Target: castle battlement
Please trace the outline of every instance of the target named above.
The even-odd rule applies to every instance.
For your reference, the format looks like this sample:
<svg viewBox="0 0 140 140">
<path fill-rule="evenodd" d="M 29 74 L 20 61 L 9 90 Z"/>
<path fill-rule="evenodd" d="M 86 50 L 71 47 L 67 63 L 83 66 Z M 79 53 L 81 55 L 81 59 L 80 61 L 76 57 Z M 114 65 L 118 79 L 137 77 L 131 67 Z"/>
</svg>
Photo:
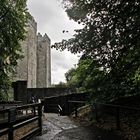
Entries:
<svg viewBox="0 0 140 140">
<path fill-rule="evenodd" d="M 39 32 L 37 36 L 38 37 L 38 41 L 46 42 L 50 43 L 51 41 L 47 34 L 45 33 L 43 37 Z"/>
<path fill-rule="evenodd" d="M 52 42 L 51 41 L 47 34 L 45 33 L 44 37 L 43 35 L 43 40 L 48 42 Z"/>
<path fill-rule="evenodd" d="M 37 38 L 39 42 L 42 41 L 43 36 L 39 33 L 38 32 Z"/>
<path fill-rule="evenodd" d="M 32 15 L 31 17 L 30 15 L 30 18 L 28 22 L 28 26 L 30 26 L 34 28 L 36 31 L 37 29 L 37 23 Z"/>
</svg>

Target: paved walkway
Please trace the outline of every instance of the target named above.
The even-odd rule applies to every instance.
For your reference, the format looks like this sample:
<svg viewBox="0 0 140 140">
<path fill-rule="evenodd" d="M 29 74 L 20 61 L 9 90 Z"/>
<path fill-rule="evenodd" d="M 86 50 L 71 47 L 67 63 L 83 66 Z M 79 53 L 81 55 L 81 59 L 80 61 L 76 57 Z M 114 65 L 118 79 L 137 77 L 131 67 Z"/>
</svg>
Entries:
<svg viewBox="0 0 140 140">
<path fill-rule="evenodd" d="M 81 126 L 72 121 L 69 117 L 65 116 L 59 116 L 56 114 L 52 114 L 53 113 L 49 114 L 45 114 L 45 117 L 43 117 L 48 119 L 44 119 L 43 126 L 43 133 L 45 133 L 41 136 L 38 136 L 32 139 L 35 140 L 123 140 L 119 137 L 113 132 L 102 130 L 96 127 L 90 126 Z"/>
<path fill-rule="evenodd" d="M 50 113 L 46 114 L 45 113 L 45 118 L 43 118 L 44 122 L 43 120 L 43 135 L 41 136 L 39 136 L 33 139 L 34 140 L 54 140 L 54 137 L 59 133 L 65 130 L 66 130 L 78 127 L 78 126 L 75 125 L 74 122 L 71 121 L 69 117 L 65 116 L 58 116 L 58 114 Z"/>
</svg>

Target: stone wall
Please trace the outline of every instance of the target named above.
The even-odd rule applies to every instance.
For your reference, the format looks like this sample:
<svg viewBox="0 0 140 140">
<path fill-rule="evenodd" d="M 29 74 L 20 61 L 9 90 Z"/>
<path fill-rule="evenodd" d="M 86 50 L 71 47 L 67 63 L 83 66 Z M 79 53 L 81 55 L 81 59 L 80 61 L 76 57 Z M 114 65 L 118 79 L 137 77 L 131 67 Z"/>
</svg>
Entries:
<svg viewBox="0 0 140 140">
<path fill-rule="evenodd" d="M 14 96 L 14 100 L 16 101 L 20 101 L 24 104 L 28 103 L 27 102 L 27 81 L 15 81 L 17 82 L 13 82 Z"/>
<path fill-rule="evenodd" d="M 37 26 L 36 22 L 32 19 L 31 21 L 30 19 L 28 30 L 28 42 L 27 40 L 28 44 L 28 72 L 27 87 L 29 88 L 33 87 L 31 88 L 36 88 L 36 77 L 37 65 L 36 60 L 37 62 L 37 57 L 36 52 L 37 54 L 36 50 L 37 52 L 37 34 L 36 36 L 37 32 Z"/>
<path fill-rule="evenodd" d="M 30 87 L 35 88 L 36 86 L 36 73 L 37 65 L 36 61 L 37 57 L 36 56 L 37 40 L 37 35 L 36 37 L 37 31 L 37 23 L 33 20 L 35 19 L 30 19 L 32 20 L 29 20 L 26 30 L 27 30 L 27 33 L 25 41 L 24 40 L 21 44 L 22 49 L 22 53 L 21 53 L 23 57 L 22 59 L 18 60 L 18 64 L 16 68 L 16 71 L 14 77 L 14 81 L 28 81 L 27 83 L 27 87 L 32 88 Z"/>
<path fill-rule="evenodd" d="M 39 88 L 50 87 L 51 85 L 51 58 L 50 53 L 51 55 L 50 48 L 50 40 L 48 36 L 47 35 L 46 33 L 43 37 L 39 32 L 38 36 L 38 40 L 37 53 L 37 87 Z"/>
<path fill-rule="evenodd" d="M 12 78 L 14 78 L 13 81 L 15 81 L 22 80 L 20 81 L 25 80 L 27 81 L 28 78 L 27 73 L 28 75 L 27 69 L 28 71 L 27 67 L 28 69 L 28 60 L 27 62 L 28 56 L 27 58 L 28 54 L 27 51 L 28 53 L 28 48 L 27 37 L 26 40 L 21 43 L 22 51 L 21 56 L 22 54 L 23 58 L 18 60 L 18 63 L 16 68 L 14 77 Z"/>
</svg>

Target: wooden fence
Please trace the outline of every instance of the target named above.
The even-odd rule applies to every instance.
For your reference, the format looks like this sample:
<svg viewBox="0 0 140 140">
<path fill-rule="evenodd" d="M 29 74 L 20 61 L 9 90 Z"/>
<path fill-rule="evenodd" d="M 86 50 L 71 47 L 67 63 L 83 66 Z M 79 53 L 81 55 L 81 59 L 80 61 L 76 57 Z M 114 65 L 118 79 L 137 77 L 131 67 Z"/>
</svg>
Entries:
<svg viewBox="0 0 140 140">
<path fill-rule="evenodd" d="M 121 129 L 121 125 L 124 120 L 122 120 L 127 118 L 131 119 L 130 118 L 134 119 L 133 115 L 134 117 L 135 115 L 136 120 L 138 118 L 139 120 L 140 112 L 140 108 L 131 107 L 127 106 L 116 105 L 112 104 L 98 103 L 93 103 L 95 104 L 91 105 L 92 111 L 94 115 L 97 122 L 100 122 L 101 119 L 104 119 L 104 121 L 106 120 L 105 115 L 114 117 L 114 122 L 116 126 L 116 127 L 118 130 Z M 69 109 L 67 110 L 70 110 L 69 106 L 70 107 L 71 107 L 70 104 L 73 104 L 74 106 L 74 110 L 73 110 L 75 114 L 75 117 L 79 116 L 78 115 L 78 109 L 79 105 L 84 105 L 88 103 L 85 101 L 69 100 L 68 103 L 69 104 L 68 107 Z M 130 121 L 132 120 L 125 120 L 128 123 L 134 123 Z M 109 121 L 111 121 L 110 119 Z"/>
<path fill-rule="evenodd" d="M 0 110 L 0 140 L 17 140 L 28 139 L 36 135 L 40 135 L 42 132 L 42 105 L 38 103 L 34 103 L 36 104 L 31 104 L 14 107 L 7 109 Z"/>
<path fill-rule="evenodd" d="M 76 100 L 78 101 L 73 100 L 69 100 L 68 103 L 68 109 L 69 115 L 73 110 L 75 114 L 75 117 L 78 117 L 78 108 L 82 106 L 87 104 L 87 101 L 82 101 Z M 73 107 L 71 106 L 73 105 Z M 71 108 L 72 107 L 72 110 Z"/>
<path fill-rule="evenodd" d="M 127 118 L 129 115 L 132 119 L 135 114 L 138 118 L 139 116 L 140 114 L 140 108 L 131 107 L 127 106 L 116 105 L 112 104 L 98 103 L 94 103 L 92 107 L 92 110 L 95 115 L 95 118 L 97 122 L 100 122 L 100 120 L 102 117 L 105 121 L 105 118 L 103 118 L 104 114 L 109 114 L 107 115 L 114 116 L 115 118 L 116 128 L 119 129 L 121 129 L 121 124 L 122 118 Z M 130 120 L 129 123 L 131 123 Z M 136 114 L 139 114 L 139 115 L 138 115 Z"/>
</svg>

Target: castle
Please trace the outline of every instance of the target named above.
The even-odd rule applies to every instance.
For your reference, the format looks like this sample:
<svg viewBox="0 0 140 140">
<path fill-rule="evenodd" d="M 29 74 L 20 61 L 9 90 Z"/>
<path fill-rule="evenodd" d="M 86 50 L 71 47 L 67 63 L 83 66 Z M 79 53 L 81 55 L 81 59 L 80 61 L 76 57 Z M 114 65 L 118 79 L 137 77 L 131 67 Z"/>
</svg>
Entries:
<svg viewBox="0 0 140 140">
<path fill-rule="evenodd" d="M 24 40 L 21 44 L 22 48 L 22 52 L 23 58 L 20 60 L 18 60 L 18 65 L 17 65 L 14 77 L 14 81 L 27 81 L 27 87 L 30 88 L 41 88 L 50 87 L 51 85 L 51 49 L 50 47 L 51 41 L 47 35 L 46 33 L 43 37 L 39 32 L 37 36 L 37 24 L 33 17 L 29 20 L 27 28 L 27 35 L 25 41 Z"/>
</svg>

